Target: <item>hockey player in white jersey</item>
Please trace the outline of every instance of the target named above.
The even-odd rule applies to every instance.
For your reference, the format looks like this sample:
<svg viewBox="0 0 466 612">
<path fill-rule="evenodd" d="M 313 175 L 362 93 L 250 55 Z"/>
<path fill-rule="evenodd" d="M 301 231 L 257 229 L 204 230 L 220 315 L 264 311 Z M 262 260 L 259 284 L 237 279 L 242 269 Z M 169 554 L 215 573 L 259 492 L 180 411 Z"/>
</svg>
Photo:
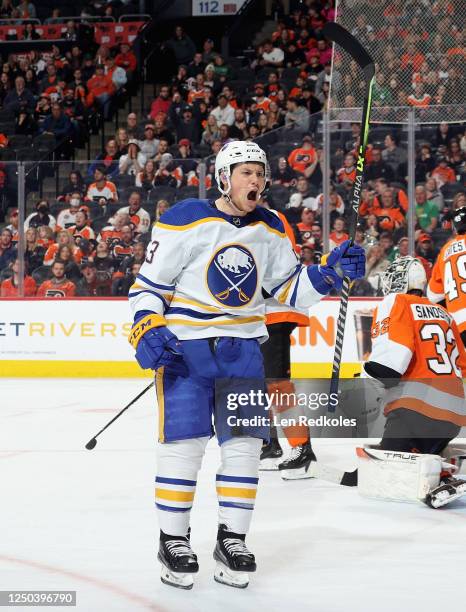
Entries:
<svg viewBox="0 0 466 612">
<path fill-rule="evenodd" d="M 268 439 L 268 425 L 235 427 L 228 424 L 224 407 L 216 396 L 215 381 L 253 379 L 264 389 L 264 372 L 259 343 L 267 338 L 262 287 L 280 302 L 300 308 L 309 308 L 334 288 L 340 289 L 342 280 L 335 267 L 338 263 L 344 273 L 354 280 L 364 275 L 365 261 L 363 249 L 345 242 L 329 254 L 326 265 L 303 267 L 294 253 L 278 216 L 256 205 L 269 179 L 269 168 L 264 151 L 256 143 L 233 141 L 223 146 L 216 158 L 215 177 L 222 196 L 215 201 L 192 199 L 179 202 L 164 214 L 154 228 L 145 261 L 128 295 L 135 321 L 129 338 L 141 367 L 155 369 L 159 416 L 159 441 L 157 448 L 156 504 L 160 529 L 159 559 L 162 563 L 162 581 L 183 588 L 191 588 L 199 565 L 190 543 L 190 512 L 193 502 L 197 478 L 207 442 L 215 431 L 220 446 L 221 463 L 216 476 L 219 527 L 214 556 L 218 563 L 214 578 L 218 581 L 236 587 L 247 587 L 249 573 L 256 570 L 254 555 L 247 548 L 245 538 L 250 525 L 258 481 L 259 458 L 263 441 Z"/>
</svg>

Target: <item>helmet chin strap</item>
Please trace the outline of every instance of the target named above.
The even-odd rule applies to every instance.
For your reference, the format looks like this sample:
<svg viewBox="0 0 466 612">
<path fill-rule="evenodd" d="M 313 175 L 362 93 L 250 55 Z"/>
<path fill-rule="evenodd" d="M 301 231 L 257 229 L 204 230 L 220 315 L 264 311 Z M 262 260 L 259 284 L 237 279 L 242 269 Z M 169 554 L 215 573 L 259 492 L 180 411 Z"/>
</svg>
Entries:
<svg viewBox="0 0 466 612">
<path fill-rule="evenodd" d="M 244 216 L 245 212 L 238 208 L 233 201 L 230 195 L 231 190 L 232 186 L 231 184 L 230 175 L 225 173 L 222 178 L 226 183 L 226 189 L 221 190 L 222 196 L 224 200 L 227 204 L 232 210 L 233 215 Z"/>
<path fill-rule="evenodd" d="M 242 216 L 246 213 L 243 211 L 236 206 L 233 201 L 229 193 L 225 194 L 223 194 L 223 197 L 227 204 L 232 210 L 233 214 L 238 216 Z"/>
<path fill-rule="evenodd" d="M 233 215 L 244 216 L 247 212 L 240 209 L 236 206 L 231 197 L 230 194 L 232 186 L 231 184 L 230 175 L 225 174 L 221 177 L 226 183 L 226 189 L 220 190 L 223 198 L 227 204 L 232 210 Z M 258 201 L 262 194 L 265 190 L 265 186 L 264 189 L 259 193 L 259 197 L 255 199 Z"/>
</svg>

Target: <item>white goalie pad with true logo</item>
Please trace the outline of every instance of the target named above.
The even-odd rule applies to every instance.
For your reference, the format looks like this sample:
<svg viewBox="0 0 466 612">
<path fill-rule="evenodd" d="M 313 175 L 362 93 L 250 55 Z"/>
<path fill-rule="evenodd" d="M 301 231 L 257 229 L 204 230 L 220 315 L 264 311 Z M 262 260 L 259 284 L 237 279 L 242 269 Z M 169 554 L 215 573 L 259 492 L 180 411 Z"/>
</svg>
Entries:
<svg viewBox="0 0 466 612">
<path fill-rule="evenodd" d="M 424 501 L 427 495 L 431 490 L 439 485 L 442 468 L 442 457 L 435 455 L 399 452 L 382 450 L 368 446 L 357 448 L 358 462 L 358 491 L 363 496 L 380 499 L 407 502 Z"/>
</svg>

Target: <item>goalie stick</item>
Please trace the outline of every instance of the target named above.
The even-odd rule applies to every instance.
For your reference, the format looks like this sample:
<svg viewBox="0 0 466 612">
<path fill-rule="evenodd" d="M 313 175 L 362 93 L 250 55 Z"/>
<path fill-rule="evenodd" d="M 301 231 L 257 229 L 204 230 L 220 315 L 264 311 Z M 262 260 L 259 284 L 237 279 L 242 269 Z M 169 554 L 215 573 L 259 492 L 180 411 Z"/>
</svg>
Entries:
<svg viewBox="0 0 466 612">
<path fill-rule="evenodd" d="M 351 213 L 349 227 L 349 236 L 352 242 L 354 239 L 358 218 L 367 145 L 369 129 L 369 125 L 375 70 L 374 60 L 352 34 L 340 25 L 334 22 L 328 22 L 322 30 L 325 37 L 341 46 L 357 63 L 363 71 L 366 86 L 365 91 L 365 97 L 362 112 L 362 119 L 360 133 L 360 143 L 356 168 L 356 174 L 351 197 Z M 350 277 L 344 277 L 343 282 L 337 326 L 334 357 L 333 361 L 331 378 L 330 393 L 338 393 L 338 388 L 343 344 L 350 286 Z M 334 408 L 329 405 L 329 412 L 334 412 Z"/>
<path fill-rule="evenodd" d="M 341 485 L 352 487 L 357 486 L 357 469 L 351 472 L 342 470 L 341 469 L 326 465 L 318 461 L 316 462 L 312 461 L 310 467 L 310 473 L 311 477 Z"/>
</svg>

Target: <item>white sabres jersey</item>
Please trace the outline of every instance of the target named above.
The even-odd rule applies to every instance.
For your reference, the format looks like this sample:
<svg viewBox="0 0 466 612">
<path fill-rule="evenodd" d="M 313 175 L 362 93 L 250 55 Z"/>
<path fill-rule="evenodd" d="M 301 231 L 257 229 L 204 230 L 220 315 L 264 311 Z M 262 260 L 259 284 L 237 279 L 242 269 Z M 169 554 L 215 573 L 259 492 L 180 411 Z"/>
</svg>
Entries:
<svg viewBox="0 0 466 612">
<path fill-rule="evenodd" d="M 220 211 L 209 200 L 190 199 L 179 202 L 163 215 L 152 231 L 152 241 L 148 246 L 146 258 L 128 295 L 133 314 L 140 311 L 155 312 L 165 317 L 168 328 L 182 340 L 224 336 L 266 339 L 265 310 L 262 287 L 280 303 L 299 308 L 308 308 L 325 296 L 314 288 L 308 274 L 308 268 L 300 264 L 279 217 L 267 209 L 259 208 L 243 217 L 230 216 Z"/>
</svg>

